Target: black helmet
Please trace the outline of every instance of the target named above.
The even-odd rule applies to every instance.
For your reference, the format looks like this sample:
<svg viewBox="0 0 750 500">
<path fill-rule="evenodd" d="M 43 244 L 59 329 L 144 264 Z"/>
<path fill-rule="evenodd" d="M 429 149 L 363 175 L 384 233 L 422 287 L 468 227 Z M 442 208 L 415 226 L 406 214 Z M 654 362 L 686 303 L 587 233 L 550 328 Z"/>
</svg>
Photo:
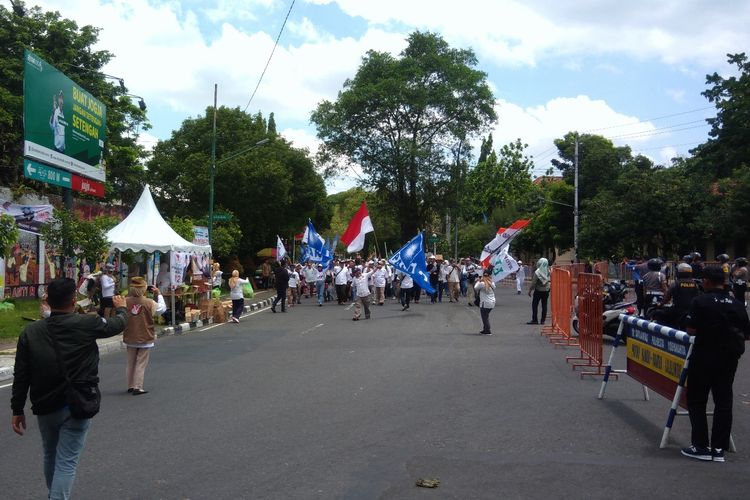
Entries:
<svg viewBox="0 0 750 500">
<path fill-rule="evenodd" d="M 695 260 L 700 260 L 702 259 L 702 255 L 698 252 L 692 252 L 691 255 L 694 261 Z"/>
<path fill-rule="evenodd" d="M 656 258 L 652 258 L 647 262 L 647 266 L 650 271 L 658 271 L 660 270 L 662 265 L 662 261 L 660 259 Z"/>
<path fill-rule="evenodd" d="M 692 254 L 687 254 L 682 258 L 683 262 L 690 264 L 691 263 L 693 259 Z"/>
<path fill-rule="evenodd" d="M 716 256 L 716 260 L 722 263 L 725 263 L 729 261 L 729 257 L 727 254 L 723 253 Z"/>
<path fill-rule="evenodd" d="M 679 277 L 691 277 L 692 275 L 692 267 L 687 263 L 679 263 L 676 269 L 678 278 Z"/>
<path fill-rule="evenodd" d="M 740 257 L 735 260 L 735 264 L 740 267 L 743 267 L 748 265 L 748 260 L 744 257 Z"/>
</svg>

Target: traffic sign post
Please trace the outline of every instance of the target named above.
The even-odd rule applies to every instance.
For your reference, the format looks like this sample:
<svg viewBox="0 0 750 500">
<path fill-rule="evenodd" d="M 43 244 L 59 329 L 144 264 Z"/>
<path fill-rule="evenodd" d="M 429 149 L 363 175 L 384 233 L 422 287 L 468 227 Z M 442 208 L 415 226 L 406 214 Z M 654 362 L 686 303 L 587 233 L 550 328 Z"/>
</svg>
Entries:
<svg viewBox="0 0 750 500">
<path fill-rule="evenodd" d="M 73 175 L 69 172 L 51 167 L 28 159 L 24 159 L 24 176 L 29 179 L 55 185 L 67 188 L 71 188 Z"/>
</svg>

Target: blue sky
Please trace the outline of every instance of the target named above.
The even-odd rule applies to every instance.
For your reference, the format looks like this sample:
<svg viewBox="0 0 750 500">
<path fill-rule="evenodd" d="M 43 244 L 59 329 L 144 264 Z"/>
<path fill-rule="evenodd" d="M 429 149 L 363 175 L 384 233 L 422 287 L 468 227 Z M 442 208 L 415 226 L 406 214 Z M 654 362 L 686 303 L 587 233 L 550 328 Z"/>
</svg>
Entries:
<svg viewBox="0 0 750 500">
<path fill-rule="evenodd" d="M 405 47 L 405 38 L 416 29 L 438 32 L 454 47 L 473 48 L 496 96 L 499 120 L 493 132 L 496 147 L 521 137 L 536 160 L 535 174 L 541 174 L 554 156 L 553 140 L 572 130 L 608 135 L 618 145 L 626 144 L 663 165 L 707 139 L 708 128 L 703 121 L 715 112 L 703 96 L 706 73 L 733 74 L 725 55 L 750 48 L 750 2 L 681 0 L 645 1 L 582 0 L 565 2 L 550 0 L 505 1 L 501 0 L 297 0 L 265 77 L 247 111 L 274 112 L 279 131 L 294 144 L 315 151 L 318 144 L 308 116 L 321 99 L 334 99 L 346 78 L 354 75 L 362 57 L 368 49 L 397 53 Z M 100 47 L 116 55 L 105 71 L 124 78 L 131 92 L 145 97 L 153 129 L 141 135 L 145 146 L 169 137 L 184 119 L 200 115 L 212 103 L 214 82 L 219 85 L 219 104 L 244 109 L 263 69 L 292 0 L 163 1 L 159 0 L 46 0 L 37 3 L 75 21 L 100 27 Z M 354 185 L 355 173 L 329 182 L 329 193 Z"/>
</svg>

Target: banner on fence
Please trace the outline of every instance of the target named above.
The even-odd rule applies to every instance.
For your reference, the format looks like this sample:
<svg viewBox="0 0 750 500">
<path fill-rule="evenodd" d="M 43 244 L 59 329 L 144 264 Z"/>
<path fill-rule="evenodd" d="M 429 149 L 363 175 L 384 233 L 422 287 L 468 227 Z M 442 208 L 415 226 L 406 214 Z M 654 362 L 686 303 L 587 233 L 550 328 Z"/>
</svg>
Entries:
<svg viewBox="0 0 750 500">
<path fill-rule="evenodd" d="M 687 336 L 678 338 L 663 334 L 659 332 L 640 329 L 631 325 L 627 334 L 627 372 L 629 376 L 668 399 L 674 396 L 685 361 L 690 344 Z M 680 405 L 685 406 L 683 400 Z"/>
</svg>

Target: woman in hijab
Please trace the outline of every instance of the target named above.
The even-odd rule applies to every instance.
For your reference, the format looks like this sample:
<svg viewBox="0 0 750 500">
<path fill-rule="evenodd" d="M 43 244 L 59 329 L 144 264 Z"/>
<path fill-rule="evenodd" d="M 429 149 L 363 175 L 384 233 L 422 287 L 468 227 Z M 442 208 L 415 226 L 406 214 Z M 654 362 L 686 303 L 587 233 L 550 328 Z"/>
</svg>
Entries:
<svg viewBox="0 0 750 500">
<path fill-rule="evenodd" d="M 547 303 L 550 291 L 550 277 L 549 264 L 546 258 L 540 258 L 537 263 L 536 270 L 533 275 L 528 294 L 530 297 L 533 290 L 532 309 L 532 320 L 526 324 L 544 324 L 547 313 Z M 541 301 L 541 321 L 537 321 L 537 308 Z"/>
<path fill-rule="evenodd" d="M 231 277 L 228 281 L 230 289 L 230 297 L 232 300 L 232 315 L 229 321 L 236 323 L 240 323 L 239 319 L 244 309 L 244 303 L 243 286 L 251 281 L 247 279 L 243 279 L 239 277 L 239 270 L 233 270 Z"/>
<path fill-rule="evenodd" d="M 483 329 L 479 333 L 483 335 L 492 335 L 489 319 L 489 316 L 496 303 L 495 296 L 495 283 L 494 283 L 489 270 L 485 270 L 481 279 L 479 279 L 473 287 L 478 295 L 481 318 L 483 325 Z"/>
</svg>

